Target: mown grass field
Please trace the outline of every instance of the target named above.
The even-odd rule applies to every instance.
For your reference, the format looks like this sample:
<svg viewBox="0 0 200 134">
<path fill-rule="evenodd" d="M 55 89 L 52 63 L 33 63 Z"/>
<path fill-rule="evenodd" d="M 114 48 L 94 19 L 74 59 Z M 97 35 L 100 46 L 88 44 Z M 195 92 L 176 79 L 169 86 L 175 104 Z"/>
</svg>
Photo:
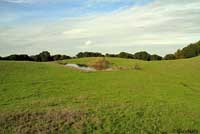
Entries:
<svg viewBox="0 0 200 134">
<path fill-rule="evenodd" d="M 55 62 L 44 63 L 28 62 L 20 62 L 0 61 L 0 133 L 59 133 L 112 134 L 137 133 L 145 134 L 168 133 L 175 133 L 187 131 L 200 132 L 200 57 L 195 57 L 197 58 L 169 61 L 154 61 L 148 62 L 129 59 L 111 58 L 105 59 L 112 63 L 112 68 L 121 68 L 121 70 L 89 72 L 83 72 L 68 68 L 62 65 L 66 63 L 73 63 L 88 64 L 97 58 L 86 58 L 61 61 L 59 63 Z M 137 70 L 132 67 L 137 64 L 141 69 Z"/>
</svg>

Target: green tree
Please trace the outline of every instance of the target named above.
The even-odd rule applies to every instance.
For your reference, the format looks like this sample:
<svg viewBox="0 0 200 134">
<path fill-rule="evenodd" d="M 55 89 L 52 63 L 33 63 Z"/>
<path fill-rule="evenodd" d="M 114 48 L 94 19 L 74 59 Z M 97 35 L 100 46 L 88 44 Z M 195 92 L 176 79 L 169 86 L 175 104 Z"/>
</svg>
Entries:
<svg viewBox="0 0 200 134">
<path fill-rule="evenodd" d="M 41 62 L 41 58 L 40 55 L 35 55 L 31 56 L 32 61 Z"/>
<path fill-rule="evenodd" d="M 197 56 L 200 54 L 200 45 L 197 43 L 193 44 L 191 44 L 188 46 L 182 49 L 182 52 L 184 56 L 184 58 L 189 58 Z"/>
<path fill-rule="evenodd" d="M 178 49 L 176 53 L 175 54 L 176 59 L 187 58 L 189 58 L 197 56 L 200 54 L 200 41 L 189 45 L 185 47 L 181 50 L 182 49 Z"/>
<path fill-rule="evenodd" d="M 79 58 L 88 57 L 104 57 L 104 55 L 100 53 L 96 52 L 80 52 L 75 56 Z"/>
<path fill-rule="evenodd" d="M 60 60 L 69 59 L 71 59 L 71 57 L 66 55 L 61 55 Z"/>
<path fill-rule="evenodd" d="M 48 51 L 44 51 L 38 55 L 40 56 L 42 62 L 45 62 L 53 60 L 51 58 L 51 57 L 50 53 Z"/>
<path fill-rule="evenodd" d="M 154 54 L 155 55 L 151 55 L 150 58 L 151 61 L 158 60 L 162 60 L 162 57 L 158 55 Z"/>
<path fill-rule="evenodd" d="M 55 55 L 53 55 L 52 58 L 54 61 L 61 60 L 61 55 L 59 54 Z"/>
<path fill-rule="evenodd" d="M 175 54 L 176 59 L 180 59 L 184 58 L 183 52 L 182 52 L 179 48 Z"/>
<path fill-rule="evenodd" d="M 129 53 L 123 52 L 121 52 L 118 56 L 118 57 L 123 58 L 131 58 L 129 59 L 133 58 L 133 55 Z"/>
<path fill-rule="evenodd" d="M 109 54 L 107 52 L 105 56 L 108 57 L 118 57 L 118 55 L 116 54 Z"/>
<path fill-rule="evenodd" d="M 11 55 L 3 58 L 6 60 L 20 61 L 29 61 L 32 59 L 27 55 L 22 54 L 20 55 L 15 54 Z"/>
<path fill-rule="evenodd" d="M 175 60 L 176 58 L 174 54 L 168 54 L 163 58 L 166 60 Z"/>
<path fill-rule="evenodd" d="M 144 51 L 139 52 L 135 53 L 133 57 L 136 59 L 139 59 L 149 61 L 150 59 L 151 54 L 150 56 L 150 54 Z"/>
</svg>

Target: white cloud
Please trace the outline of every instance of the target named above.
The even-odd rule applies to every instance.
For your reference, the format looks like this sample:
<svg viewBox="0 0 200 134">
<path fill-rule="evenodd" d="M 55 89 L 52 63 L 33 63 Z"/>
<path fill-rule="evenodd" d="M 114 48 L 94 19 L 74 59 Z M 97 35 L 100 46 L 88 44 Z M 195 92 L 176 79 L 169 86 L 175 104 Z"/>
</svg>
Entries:
<svg viewBox="0 0 200 134">
<path fill-rule="evenodd" d="M 156 53 L 163 54 L 172 52 L 179 47 L 184 46 L 192 42 L 200 40 L 200 0 L 156 0 L 155 2 L 142 6 L 137 6 L 124 10 L 105 14 L 74 18 L 68 18 L 61 22 L 51 23 L 47 22 L 43 24 L 32 24 L 28 26 L 16 26 L 16 27 L 0 29 L 0 41 L 2 42 L 0 45 L 0 53 L 7 53 L 7 48 L 17 47 L 25 52 L 34 52 L 48 49 L 56 53 L 65 53 L 70 52 L 70 54 L 74 54 L 83 49 L 92 51 L 113 52 L 125 51 L 132 52 L 143 50 L 147 50 Z"/>
<path fill-rule="evenodd" d="M 75 25 L 73 31 L 79 31 L 79 32 L 69 34 L 75 39 L 83 38 L 91 38 L 100 42 L 102 46 L 107 44 L 115 46 L 120 45 L 126 46 L 137 45 L 151 45 L 156 44 L 160 45 L 169 44 L 173 45 L 176 44 L 185 44 L 197 40 L 200 28 L 199 24 L 200 20 L 200 1 L 181 1 L 174 3 L 169 0 L 165 0 L 163 1 L 157 1 L 154 3 L 141 7 L 134 7 L 125 11 L 116 12 L 111 14 L 101 16 L 97 16 L 93 18 L 87 18 L 79 23 Z M 87 29 L 87 33 L 85 30 L 78 30 L 81 28 Z"/>
<path fill-rule="evenodd" d="M 90 40 L 86 41 L 85 44 L 86 46 L 90 46 L 92 43 L 92 41 Z"/>
</svg>

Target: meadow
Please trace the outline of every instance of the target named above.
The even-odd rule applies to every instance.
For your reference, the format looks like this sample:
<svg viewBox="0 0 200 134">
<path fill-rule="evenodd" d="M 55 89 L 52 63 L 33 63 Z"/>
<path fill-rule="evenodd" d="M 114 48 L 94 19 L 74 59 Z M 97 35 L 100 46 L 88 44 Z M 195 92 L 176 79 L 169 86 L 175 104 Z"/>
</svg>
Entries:
<svg viewBox="0 0 200 134">
<path fill-rule="evenodd" d="M 63 65 L 68 63 L 89 64 L 97 58 L 87 58 L 73 59 L 55 62 L 41 62 L 43 63 L 34 62 L 0 61 L 0 133 L 46 133 L 89 134 L 123 134 L 128 133 L 132 134 L 183 133 L 189 132 L 196 133 L 200 132 L 200 57 L 194 57 L 196 58 L 177 60 L 163 61 L 145 61 L 129 59 L 113 58 L 106 58 L 111 64 L 113 70 L 107 71 L 85 72 L 69 68 Z M 133 67 L 137 65 L 139 69 Z"/>
</svg>

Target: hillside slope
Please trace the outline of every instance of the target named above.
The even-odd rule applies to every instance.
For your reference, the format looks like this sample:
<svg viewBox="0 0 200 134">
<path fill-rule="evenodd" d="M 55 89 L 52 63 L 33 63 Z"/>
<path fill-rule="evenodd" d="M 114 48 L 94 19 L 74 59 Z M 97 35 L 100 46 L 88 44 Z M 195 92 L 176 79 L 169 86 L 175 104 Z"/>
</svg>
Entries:
<svg viewBox="0 0 200 134">
<path fill-rule="evenodd" d="M 150 62 L 116 58 L 110 58 L 106 59 L 114 66 L 124 68 L 124 70 L 109 71 L 85 72 L 76 71 L 54 62 L 46 63 L 22 62 L 12 62 L 4 61 L 0 62 L 0 110 L 2 114 L 0 116 L 1 120 L 0 125 L 0 132 L 7 131 L 24 133 L 37 130 L 37 125 L 42 126 L 49 125 L 52 132 L 59 130 L 61 132 L 68 131 L 74 133 L 121 133 L 128 132 L 141 133 L 141 131 L 154 133 L 174 131 L 178 129 L 200 129 L 200 120 L 199 122 L 200 113 L 200 57 L 195 57 L 197 58 L 169 61 L 154 61 Z M 78 111 L 85 114 L 80 119 L 74 121 L 74 125 L 66 125 L 55 122 L 58 129 L 54 130 L 48 122 L 42 121 L 42 119 L 47 120 L 43 117 L 39 123 L 33 123 L 36 117 L 27 118 L 26 121 L 36 127 L 35 129 L 19 121 L 24 119 L 24 111 L 28 111 L 29 114 L 40 112 L 48 113 L 51 110 L 62 111 L 67 108 L 67 111 Z M 62 61 L 62 63 L 77 63 L 86 64 L 96 59 L 94 58 L 84 58 Z M 17 116 L 20 120 L 8 120 L 7 117 L 14 116 L 22 112 L 23 117 Z M 142 69 L 134 71 L 133 66 L 137 64 Z M 44 131 L 44 126 L 40 129 Z M 56 119 L 59 119 L 56 115 Z"/>
</svg>

